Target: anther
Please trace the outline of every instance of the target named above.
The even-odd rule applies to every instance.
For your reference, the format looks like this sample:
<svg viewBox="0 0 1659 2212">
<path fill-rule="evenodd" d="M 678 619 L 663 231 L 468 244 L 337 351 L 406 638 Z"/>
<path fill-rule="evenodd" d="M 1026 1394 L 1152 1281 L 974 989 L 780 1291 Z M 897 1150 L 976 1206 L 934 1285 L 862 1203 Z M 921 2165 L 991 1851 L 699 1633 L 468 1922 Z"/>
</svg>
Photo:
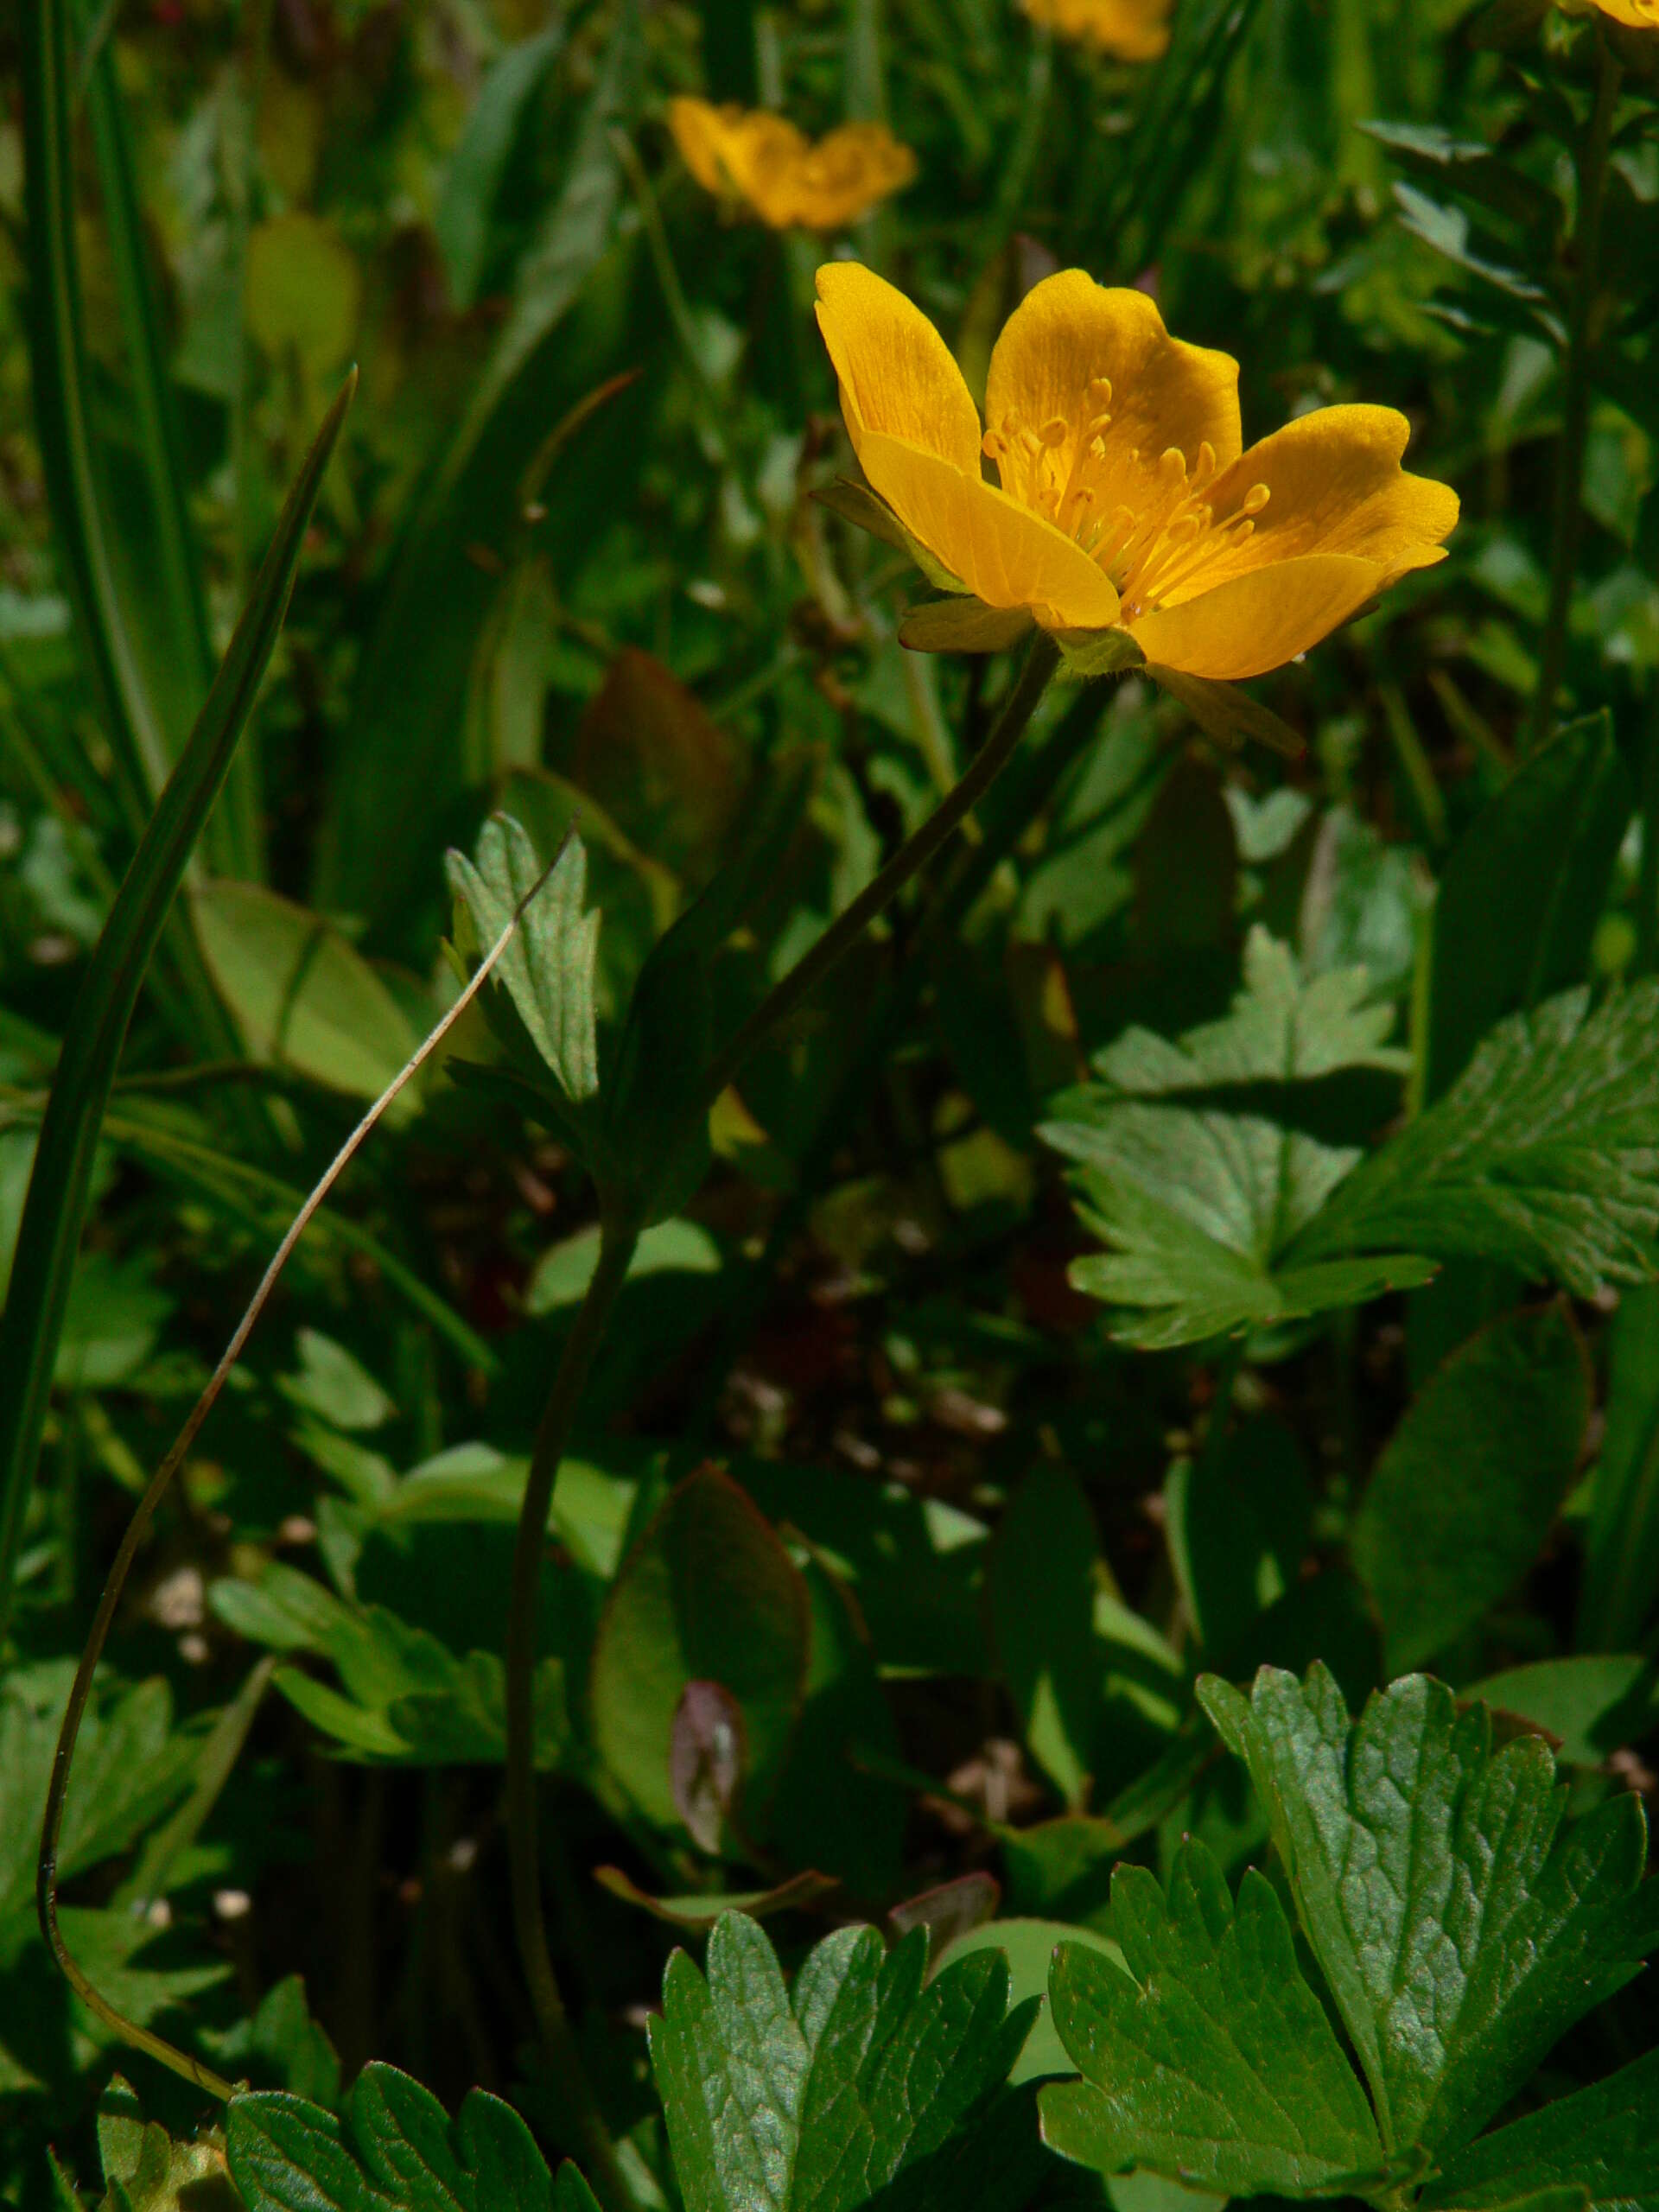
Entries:
<svg viewBox="0 0 1659 2212">
<path fill-rule="evenodd" d="M 1110 378 L 1102 376 L 1090 378 L 1088 386 L 1088 397 L 1098 408 L 1110 405 L 1113 393 L 1113 387 Z"/>
<path fill-rule="evenodd" d="M 1065 442 L 1069 432 L 1069 426 L 1065 418 L 1057 416 L 1045 423 L 1039 434 L 1040 442 L 1043 447 L 1049 449 L 1056 448 Z"/>
<path fill-rule="evenodd" d="M 1250 489 L 1241 504 L 1238 512 L 1242 515 L 1249 516 L 1261 512 L 1269 502 L 1271 496 L 1270 487 L 1263 483 L 1258 483 Z"/>
</svg>

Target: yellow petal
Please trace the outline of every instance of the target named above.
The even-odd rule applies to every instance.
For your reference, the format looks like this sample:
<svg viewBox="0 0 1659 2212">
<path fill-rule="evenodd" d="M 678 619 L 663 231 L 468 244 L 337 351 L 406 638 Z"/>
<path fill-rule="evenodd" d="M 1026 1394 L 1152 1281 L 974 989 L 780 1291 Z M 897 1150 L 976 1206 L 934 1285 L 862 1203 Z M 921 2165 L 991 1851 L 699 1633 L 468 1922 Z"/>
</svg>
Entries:
<svg viewBox="0 0 1659 2212">
<path fill-rule="evenodd" d="M 1148 60 L 1160 58 L 1170 44 L 1169 16 L 1173 0 L 1021 0 L 1026 12 L 1035 22 L 1051 26 L 1066 36 L 1077 39 L 1122 60 Z"/>
<path fill-rule="evenodd" d="M 866 432 L 859 449 L 866 475 L 908 530 L 974 596 L 992 607 L 1028 607 L 1046 628 L 1099 629 L 1116 622 L 1119 598 L 1110 581 L 1074 540 L 979 477 L 928 451 L 899 439 Z"/>
<path fill-rule="evenodd" d="M 862 461 L 865 439 L 873 433 L 884 435 L 949 462 L 963 474 L 978 478 L 981 429 L 976 408 L 951 354 L 932 324 L 903 294 L 859 264 L 830 262 L 817 271 L 818 321 L 839 379 L 849 432 Z"/>
<path fill-rule="evenodd" d="M 698 184 L 711 194 L 723 194 L 732 188 L 722 166 L 721 149 L 741 111 L 733 105 L 721 109 L 701 99 L 682 96 L 670 99 L 667 111 L 668 124 L 683 161 Z"/>
<path fill-rule="evenodd" d="M 1659 30 L 1659 0 L 1593 0 L 1602 13 L 1614 21 L 1630 28 Z"/>
<path fill-rule="evenodd" d="M 1313 553 L 1353 555 L 1381 567 L 1387 581 L 1442 557 L 1438 548 L 1457 523 L 1460 502 L 1448 486 L 1402 472 L 1400 462 L 1410 434 L 1407 418 L 1391 409 L 1362 404 L 1325 408 L 1297 419 L 1249 449 L 1205 495 L 1222 524 L 1255 485 L 1267 485 L 1271 496 L 1243 543 L 1216 551 L 1194 574 L 1185 593 L 1178 587 L 1167 604 L 1210 589 L 1226 577 L 1248 574 L 1276 561 Z"/>
<path fill-rule="evenodd" d="M 808 143 L 798 129 L 785 118 L 761 110 L 741 113 L 732 125 L 722 156 L 738 189 L 769 226 L 782 230 L 797 221 L 798 181 L 801 167 L 808 155 Z"/>
<path fill-rule="evenodd" d="M 805 154 L 795 179 L 798 220 L 804 226 L 829 231 L 857 220 L 876 203 L 912 181 L 918 168 L 915 154 L 878 122 L 858 122 L 837 127 Z"/>
<path fill-rule="evenodd" d="M 1158 461 L 1171 446 L 1180 449 L 1192 469 L 1206 442 L 1224 468 L 1242 448 L 1236 363 L 1230 356 L 1170 338 L 1155 303 L 1140 290 L 1102 288 L 1084 270 L 1070 269 L 1036 285 L 1006 324 L 990 358 L 986 400 L 987 426 L 995 435 L 1012 418 L 1034 434 L 1056 423 L 1066 426 L 1052 462 L 1060 481 L 1069 474 L 1079 445 L 1103 412 L 1103 458 L 1094 475 L 1096 517 L 1122 504 L 1140 512 L 1159 488 Z M 1102 378 L 1110 381 L 1109 398 L 1090 388 Z"/>
<path fill-rule="evenodd" d="M 1151 664 L 1215 681 L 1236 681 L 1268 672 L 1314 645 L 1376 595 L 1389 580 L 1387 570 L 1373 561 L 1338 554 L 1315 554 L 1275 563 L 1268 568 L 1236 576 L 1176 606 L 1142 615 L 1127 625 Z"/>
</svg>

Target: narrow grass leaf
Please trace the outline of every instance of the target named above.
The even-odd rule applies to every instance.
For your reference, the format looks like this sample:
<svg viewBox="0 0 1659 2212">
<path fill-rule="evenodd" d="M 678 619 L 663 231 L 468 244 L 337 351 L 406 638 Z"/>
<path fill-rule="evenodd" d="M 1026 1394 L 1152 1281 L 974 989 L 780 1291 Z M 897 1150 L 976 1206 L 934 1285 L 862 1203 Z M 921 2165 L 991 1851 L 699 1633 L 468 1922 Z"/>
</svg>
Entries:
<svg viewBox="0 0 1659 2212">
<path fill-rule="evenodd" d="M 9 1382 L 0 1409 L 0 1625 L 9 1609 L 16 1554 L 38 1450 L 103 1116 L 133 1007 L 186 865 L 225 778 L 280 632 L 317 491 L 355 387 L 353 375 L 331 409 L 291 492 L 248 603 L 185 751 L 162 792 L 92 957 L 72 1013 L 41 1129 L 0 1329 L 0 1368 Z"/>
</svg>

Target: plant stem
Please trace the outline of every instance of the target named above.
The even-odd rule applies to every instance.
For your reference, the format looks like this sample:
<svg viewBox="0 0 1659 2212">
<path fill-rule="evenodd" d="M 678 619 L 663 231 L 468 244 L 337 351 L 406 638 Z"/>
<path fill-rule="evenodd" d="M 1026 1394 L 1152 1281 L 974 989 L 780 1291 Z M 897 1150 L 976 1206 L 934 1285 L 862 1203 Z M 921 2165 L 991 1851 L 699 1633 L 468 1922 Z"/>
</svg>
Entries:
<svg viewBox="0 0 1659 2212">
<path fill-rule="evenodd" d="M 1659 965 L 1659 680 L 1653 680 L 1647 702 L 1647 726 L 1643 741 L 1640 796 L 1642 843 L 1637 897 L 1637 944 L 1632 971 L 1636 977 L 1651 975 Z"/>
<path fill-rule="evenodd" d="M 517 1532 L 506 1637 L 506 1811 L 513 1913 L 523 1966 L 550 2069 L 586 2174 L 607 2212 L 634 2212 L 634 2202 L 582 2059 L 551 1964 L 543 1907 L 537 1842 L 533 1703 L 537 1592 L 548 1516 L 556 1478 L 591 1367 L 638 1242 L 638 1229 L 607 1219 L 603 1226 L 598 1264 L 562 1354 L 537 1433 Z"/>
<path fill-rule="evenodd" d="M 1578 201 L 1573 242 L 1574 264 L 1564 387 L 1562 426 L 1557 447 L 1550 550 L 1549 597 L 1540 654 L 1538 685 L 1527 734 L 1527 749 L 1535 750 L 1548 739 L 1554 726 L 1556 697 L 1561 683 L 1580 531 L 1583 480 L 1593 359 L 1599 340 L 1599 318 L 1600 244 L 1611 142 L 1622 75 L 1621 65 L 1605 37 L 1599 36 L 1599 74 L 1593 108 L 1578 162 Z"/>
<path fill-rule="evenodd" d="M 1046 632 L 1037 632 L 1020 675 L 988 738 L 954 788 L 789 973 L 778 982 L 715 1059 L 704 1088 L 711 1103 L 727 1087 L 754 1046 L 796 1010 L 900 891 L 946 842 L 1008 762 L 1058 663 L 1058 649 Z"/>
</svg>

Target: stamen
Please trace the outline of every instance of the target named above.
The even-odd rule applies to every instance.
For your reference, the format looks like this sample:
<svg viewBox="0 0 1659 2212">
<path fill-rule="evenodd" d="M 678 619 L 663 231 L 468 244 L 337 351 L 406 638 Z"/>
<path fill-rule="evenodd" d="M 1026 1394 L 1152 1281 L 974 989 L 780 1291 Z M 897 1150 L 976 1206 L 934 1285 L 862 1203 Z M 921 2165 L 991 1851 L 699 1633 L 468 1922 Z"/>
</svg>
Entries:
<svg viewBox="0 0 1659 2212">
<path fill-rule="evenodd" d="M 1064 443 L 1069 433 L 1069 426 L 1065 418 L 1058 416 L 1051 419 L 1043 425 L 1039 436 L 1042 446 L 1051 450 L 1057 448 Z"/>
</svg>

